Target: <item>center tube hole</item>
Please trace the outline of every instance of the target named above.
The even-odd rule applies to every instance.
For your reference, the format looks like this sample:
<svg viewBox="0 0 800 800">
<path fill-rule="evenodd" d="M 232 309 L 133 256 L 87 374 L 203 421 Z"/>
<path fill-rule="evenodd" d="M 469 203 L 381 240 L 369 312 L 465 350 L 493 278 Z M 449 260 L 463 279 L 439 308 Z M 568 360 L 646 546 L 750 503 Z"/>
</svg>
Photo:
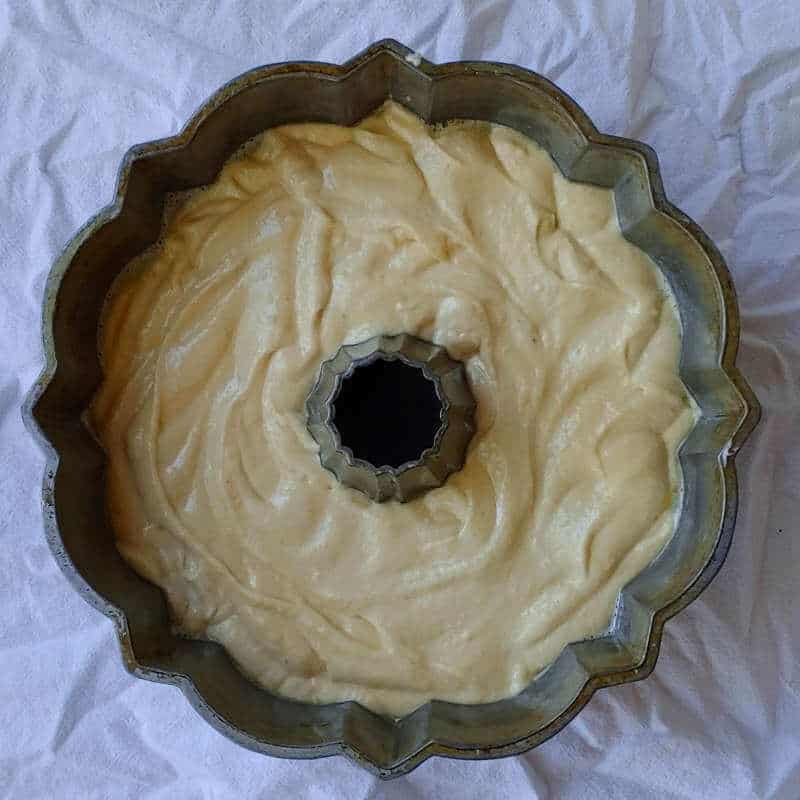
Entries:
<svg viewBox="0 0 800 800">
<path fill-rule="evenodd" d="M 442 423 L 442 406 L 434 382 L 426 377 L 421 369 L 403 361 L 379 358 L 362 366 L 356 366 L 351 375 L 343 380 L 340 391 L 334 402 L 333 422 L 338 431 L 342 444 L 350 449 L 356 458 L 367 462 L 377 468 L 386 466 L 397 468 L 406 463 L 418 460 L 425 450 L 433 446 L 436 434 Z"/>
</svg>

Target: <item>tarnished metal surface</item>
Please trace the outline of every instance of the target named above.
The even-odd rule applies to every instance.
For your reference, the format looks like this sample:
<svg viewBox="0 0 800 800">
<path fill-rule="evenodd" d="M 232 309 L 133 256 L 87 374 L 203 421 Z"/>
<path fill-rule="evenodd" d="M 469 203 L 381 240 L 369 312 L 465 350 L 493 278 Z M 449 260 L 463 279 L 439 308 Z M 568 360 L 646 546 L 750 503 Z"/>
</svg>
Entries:
<svg viewBox="0 0 800 800">
<path fill-rule="evenodd" d="M 306 403 L 308 429 L 320 448 L 320 462 L 342 483 L 363 492 L 373 500 L 380 502 L 393 499 L 405 502 L 444 484 L 448 476 L 462 467 L 468 444 L 474 432 L 475 400 L 469 387 L 463 365 L 449 357 L 445 349 L 408 334 L 376 336 L 364 342 L 341 347 L 334 357 L 324 362 Z M 396 467 L 374 465 L 356 458 L 351 450 L 343 445 L 333 419 L 334 403 L 342 382 L 355 369 L 378 358 L 399 359 L 422 370 L 424 375 L 434 384 L 442 409 L 442 423 L 430 448 L 426 449 L 417 460 Z"/>
<path fill-rule="evenodd" d="M 344 65 L 289 63 L 255 69 L 229 83 L 201 107 L 180 135 L 132 148 L 121 165 L 115 200 L 77 234 L 52 269 L 43 306 L 46 368 L 27 399 L 23 416 L 48 455 L 44 486 L 44 511 L 48 541 L 65 574 L 88 601 L 115 621 L 126 665 L 136 676 L 178 685 L 205 719 L 241 745 L 272 755 L 308 758 L 343 753 L 385 778 L 403 774 L 431 755 L 486 759 L 520 753 L 551 737 L 574 717 L 598 688 L 645 678 L 654 667 L 665 621 L 692 601 L 716 574 L 729 548 L 738 503 L 734 456 L 758 420 L 759 405 L 734 364 L 739 335 L 738 309 L 730 276 L 719 253 L 700 228 L 665 199 L 654 152 L 642 143 L 600 134 L 573 100 L 543 77 L 514 66 L 481 62 L 434 65 L 414 57 L 401 44 L 385 40 Z M 252 136 L 274 125 L 309 120 L 351 125 L 377 108 L 390 96 L 433 124 L 459 118 L 488 120 L 513 127 L 545 147 L 566 177 L 613 189 L 623 234 L 653 257 L 678 298 L 683 334 L 680 374 L 700 408 L 700 418 L 680 453 L 685 487 L 677 532 L 655 561 L 621 591 L 612 626 L 604 636 L 571 645 L 518 696 L 490 704 L 471 706 L 432 701 L 399 721 L 381 717 L 352 702 L 317 706 L 281 699 L 247 681 L 218 644 L 182 639 L 172 634 L 163 593 L 134 573 L 118 554 L 104 509 L 104 456 L 80 419 L 102 378 L 96 348 L 100 309 L 113 279 L 128 261 L 158 238 L 165 194 L 210 183 L 227 157 Z"/>
</svg>

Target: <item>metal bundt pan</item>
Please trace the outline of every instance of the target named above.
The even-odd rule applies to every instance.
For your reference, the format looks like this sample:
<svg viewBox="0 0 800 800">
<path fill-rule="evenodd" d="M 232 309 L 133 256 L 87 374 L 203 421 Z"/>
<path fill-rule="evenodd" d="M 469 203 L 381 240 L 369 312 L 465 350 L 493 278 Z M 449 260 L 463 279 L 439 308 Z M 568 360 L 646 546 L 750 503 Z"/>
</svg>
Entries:
<svg viewBox="0 0 800 800">
<path fill-rule="evenodd" d="M 53 268 L 46 287 L 43 316 L 46 368 L 28 396 L 23 416 L 48 454 L 43 493 L 46 530 L 51 549 L 69 580 L 91 604 L 114 620 L 127 669 L 138 677 L 178 685 L 205 720 L 242 745 L 270 755 L 309 758 L 343 753 L 384 778 L 404 774 L 429 757 L 489 758 L 521 753 L 543 742 L 569 722 L 599 688 L 642 679 L 655 667 L 664 622 L 696 598 L 717 572 L 730 546 L 737 506 L 737 485 L 734 456 L 759 418 L 759 404 L 734 365 L 740 325 L 731 278 L 718 251 L 698 226 L 665 199 L 654 151 L 639 142 L 600 134 L 574 101 L 542 76 L 514 66 L 482 62 L 430 64 L 395 41 L 382 41 L 344 65 L 292 63 L 257 68 L 232 81 L 203 105 L 179 135 L 132 148 L 123 159 L 114 200 L 75 236 Z M 678 300 L 683 331 L 680 373 L 702 414 L 680 452 L 684 490 L 677 532 L 655 561 L 621 591 L 611 626 L 603 636 L 567 646 L 554 663 L 515 698 L 474 706 L 432 701 L 400 720 L 381 717 L 352 702 L 317 706 L 281 699 L 247 681 L 218 644 L 182 639 L 172 634 L 165 599 L 160 590 L 138 576 L 118 554 L 104 510 L 105 457 L 81 419 L 102 378 L 96 349 L 98 320 L 105 295 L 121 268 L 158 238 L 166 193 L 211 183 L 227 157 L 248 139 L 274 125 L 317 120 L 350 126 L 375 110 L 390 96 L 432 124 L 460 118 L 488 120 L 515 128 L 544 147 L 569 179 L 614 189 L 620 225 L 626 238 L 649 254 L 667 278 Z"/>
</svg>

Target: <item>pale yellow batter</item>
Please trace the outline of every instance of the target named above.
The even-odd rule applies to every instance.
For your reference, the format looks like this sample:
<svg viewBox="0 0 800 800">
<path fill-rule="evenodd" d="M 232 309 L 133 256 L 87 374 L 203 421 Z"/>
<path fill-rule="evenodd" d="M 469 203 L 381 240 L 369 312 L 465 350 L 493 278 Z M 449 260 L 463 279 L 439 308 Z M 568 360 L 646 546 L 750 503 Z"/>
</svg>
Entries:
<svg viewBox="0 0 800 800">
<path fill-rule="evenodd" d="M 170 217 L 162 243 L 131 266 L 112 292 L 101 342 L 106 377 L 92 409 L 93 424 L 110 457 L 109 503 L 121 551 L 138 571 L 164 589 L 182 631 L 221 642 L 250 677 L 285 696 L 320 702 L 354 699 L 379 712 L 403 714 L 431 697 L 475 704 L 516 694 L 569 643 L 600 633 L 608 625 L 619 589 L 654 558 L 673 531 L 680 483 L 676 452 L 695 415 L 677 372 L 680 333 L 673 301 L 652 262 L 620 235 L 611 192 L 566 181 L 539 147 L 511 129 L 472 122 L 434 130 L 393 102 L 353 129 L 308 123 L 269 130 Z M 382 333 L 408 332 L 444 346 L 465 364 L 478 405 L 478 427 L 464 467 L 443 486 L 406 505 L 373 503 L 323 470 L 304 419 L 304 402 L 320 364 L 340 347 Z"/>
</svg>

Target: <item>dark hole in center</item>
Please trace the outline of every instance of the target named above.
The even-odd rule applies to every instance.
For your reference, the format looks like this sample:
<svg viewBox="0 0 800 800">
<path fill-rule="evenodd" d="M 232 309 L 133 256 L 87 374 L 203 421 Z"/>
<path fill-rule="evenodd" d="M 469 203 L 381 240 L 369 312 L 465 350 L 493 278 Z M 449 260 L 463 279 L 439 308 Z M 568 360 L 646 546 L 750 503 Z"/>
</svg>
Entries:
<svg viewBox="0 0 800 800">
<path fill-rule="evenodd" d="M 334 423 L 339 432 L 342 444 L 350 448 L 356 458 L 366 461 L 375 467 L 390 466 L 396 468 L 405 463 L 419 459 L 424 451 L 433 445 L 436 433 L 441 424 L 441 404 L 433 382 L 425 377 L 421 369 L 399 360 L 390 361 L 380 358 L 368 364 L 356 367 L 351 376 L 344 380 L 339 394 L 334 401 Z"/>
</svg>

